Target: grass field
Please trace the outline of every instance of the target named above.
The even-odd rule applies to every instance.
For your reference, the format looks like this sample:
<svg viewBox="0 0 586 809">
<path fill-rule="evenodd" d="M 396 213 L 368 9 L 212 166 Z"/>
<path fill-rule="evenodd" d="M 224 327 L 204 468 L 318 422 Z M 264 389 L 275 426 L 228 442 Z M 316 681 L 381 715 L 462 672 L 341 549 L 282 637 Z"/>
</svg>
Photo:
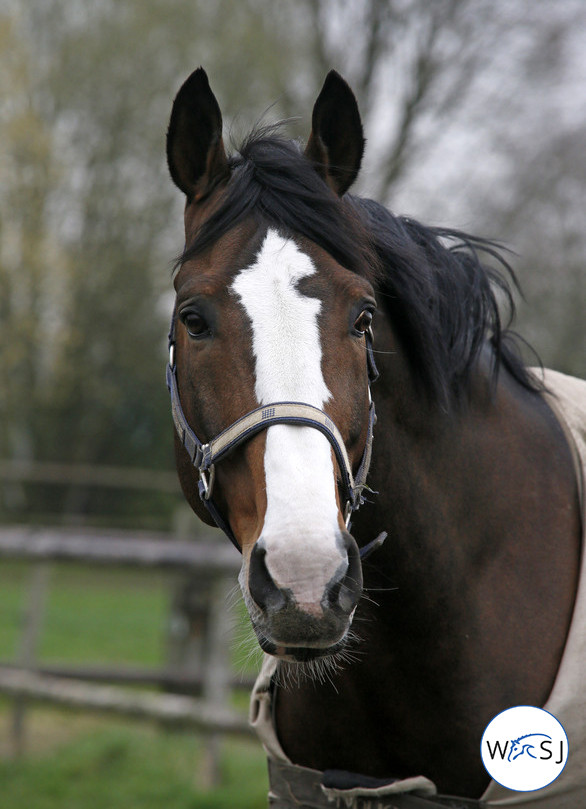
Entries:
<svg viewBox="0 0 586 809">
<path fill-rule="evenodd" d="M 47 710 L 36 710 L 31 720 L 31 733 L 40 732 L 29 755 L 17 761 L 0 760 L 0 806 L 4 809 L 164 809 L 265 809 L 267 790 L 264 757 L 253 743 L 224 742 L 221 766 L 222 785 L 211 790 L 201 789 L 198 770 L 204 743 L 191 735 L 170 734 L 150 728 L 63 716 Z"/>
<path fill-rule="evenodd" d="M 17 760 L 10 758 L 11 701 L 0 699 L 0 809 L 204 809 L 265 809 L 267 786 L 265 757 L 256 743 L 225 740 L 221 756 L 221 786 L 211 790 L 202 788 L 201 770 L 205 760 L 205 740 L 190 733 L 172 733 L 146 724 L 133 724 L 81 714 L 70 714 L 43 707 L 29 708 L 26 721 L 26 754 Z M 160 666 L 164 661 L 165 636 L 171 590 L 170 576 L 153 573 L 53 565 L 51 569 L 46 615 L 39 645 L 39 662 L 102 663 Z M 12 661 L 17 653 L 21 625 L 30 587 L 31 567 L 25 564 L 4 561 L 0 566 L 0 660 Z"/>
</svg>

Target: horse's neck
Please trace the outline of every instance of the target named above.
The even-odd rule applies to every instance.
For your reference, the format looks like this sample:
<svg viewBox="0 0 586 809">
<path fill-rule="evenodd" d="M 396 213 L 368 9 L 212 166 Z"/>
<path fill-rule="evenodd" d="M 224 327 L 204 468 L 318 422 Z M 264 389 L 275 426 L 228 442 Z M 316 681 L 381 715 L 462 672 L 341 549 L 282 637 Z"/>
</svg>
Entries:
<svg viewBox="0 0 586 809">
<path fill-rule="evenodd" d="M 372 506 L 366 506 L 360 519 L 388 532 L 387 550 L 395 546 L 406 562 L 417 564 L 413 574 L 422 573 L 421 554 L 428 554 L 430 568 L 447 563 L 455 573 L 480 574 L 486 561 L 492 568 L 500 551 L 510 546 L 511 536 L 524 551 L 535 550 L 544 534 L 550 547 L 556 535 L 567 536 L 577 522 L 573 466 L 564 435 L 554 415 L 540 395 L 523 387 L 501 365 L 495 385 L 492 370 L 492 355 L 488 349 L 481 355 L 462 404 L 449 413 L 425 397 L 415 380 L 387 322 L 377 326 L 376 339 L 381 376 L 373 390 L 378 416 L 369 484 L 380 493 Z"/>
<path fill-rule="evenodd" d="M 366 585 L 380 586 L 385 577 L 398 589 L 385 595 L 390 609 L 405 608 L 405 626 L 394 626 L 395 640 L 433 627 L 444 636 L 451 653 L 475 646 L 487 654 L 491 645 L 490 630 L 500 635 L 499 623 L 515 618 L 521 632 L 507 631 L 499 642 L 499 654 L 510 639 L 512 654 L 519 635 L 524 632 L 522 616 L 535 627 L 533 609 L 549 611 L 548 628 L 558 641 L 552 657 L 559 655 L 573 600 L 579 528 L 572 463 L 563 433 L 542 397 L 521 387 L 502 367 L 494 390 L 491 383 L 489 363 L 479 364 L 466 403 L 449 416 L 420 398 L 399 355 L 396 363 L 400 380 L 397 386 L 391 354 L 381 375 L 381 400 L 374 390 L 379 415 L 370 483 L 380 493 L 373 508 L 376 530 L 386 530 L 390 536 L 378 557 L 378 570 L 365 570 Z M 539 697 L 546 698 L 549 681 Z M 462 640 L 472 633 L 477 641 Z"/>
</svg>

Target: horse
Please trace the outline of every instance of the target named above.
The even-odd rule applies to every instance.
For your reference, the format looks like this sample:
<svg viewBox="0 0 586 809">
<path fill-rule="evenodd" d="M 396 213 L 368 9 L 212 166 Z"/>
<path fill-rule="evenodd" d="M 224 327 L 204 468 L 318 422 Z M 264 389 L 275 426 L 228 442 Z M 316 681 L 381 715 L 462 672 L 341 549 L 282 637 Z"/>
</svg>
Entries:
<svg viewBox="0 0 586 809">
<path fill-rule="evenodd" d="M 377 202 L 348 193 L 361 165 L 365 142 L 357 101 L 343 77 L 331 70 L 314 104 L 307 146 L 287 139 L 279 126 L 258 126 L 231 155 L 223 143 L 221 110 L 202 67 L 187 79 L 174 100 L 166 139 L 170 177 L 185 197 L 185 245 L 174 269 L 175 304 L 172 319 L 167 383 L 171 391 L 177 472 L 186 500 L 204 523 L 219 526 L 243 555 L 239 582 L 251 622 L 271 672 L 263 692 L 270 696 L 271 733 L 283 761 L 304 772 L 357 774 L 365 783 L 407 783 L 420 777 L 436 792 L 477 800 L 495 789 L 478 753 L 482 733 L 490 719 L 509 706 L 547 704 L 571 633 L 579 583 L 582 523 L 576 454 L 552 389 L 560 379 L 583 396 L 570 378 L 529 369 L 523 364 L 511 325 L 515 279 L 498 243 L 395 215 Z M 273 797 L 274 806 L 315 805 L 308 802 Z"/>
</svg>

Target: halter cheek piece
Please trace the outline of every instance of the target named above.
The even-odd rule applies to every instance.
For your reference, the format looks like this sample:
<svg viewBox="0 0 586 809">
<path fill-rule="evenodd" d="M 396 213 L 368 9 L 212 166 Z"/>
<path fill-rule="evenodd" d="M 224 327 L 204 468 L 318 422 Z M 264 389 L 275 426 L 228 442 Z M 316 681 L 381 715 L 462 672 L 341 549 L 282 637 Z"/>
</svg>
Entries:
<svg viewBox="0 0 586 809">
<path fill-rule="evenodd" d="M 224 532 L 239 551 L 240 547 L 229 525 L 220 513 L 213 499 L 215 464 L 227 456 L 237 447 L 258 433 L 276 424 L 284 424 L 313 427 L 321 432 L 331 444 L 340 470 L 345 498 L 345 521 L 349 529 L 351 515 L 364 501 L 363 493 L 371 459 L 374 426 L 376 422 L 375 407 L 370 396 L 370 386 L 379 376 L 375 363 L 372 344 L 372 332 L 370 327 L 365 333 L 370 405 L 367 437 L 362 457 L 356 477 L 352 474 L 351 464 L 340 432 L 325 412 L 311 405 L 297 402 L 277 402 L 268 404 L 252 410 L 206 443 L 201 442 L 188 423 L 181 405 L 178 389 L 175 355 L 175 314 L 173 314 L 169 335 L 169 360 L 166 371 L 166 379 L 171 398 L 172 416 L 179 439 L 199 474 L 198 488 L 200 497 L 217 526 Z M 387 534 L 383 534 L 360 550 L 362 559 L 382 544 Z"/>
</svg>

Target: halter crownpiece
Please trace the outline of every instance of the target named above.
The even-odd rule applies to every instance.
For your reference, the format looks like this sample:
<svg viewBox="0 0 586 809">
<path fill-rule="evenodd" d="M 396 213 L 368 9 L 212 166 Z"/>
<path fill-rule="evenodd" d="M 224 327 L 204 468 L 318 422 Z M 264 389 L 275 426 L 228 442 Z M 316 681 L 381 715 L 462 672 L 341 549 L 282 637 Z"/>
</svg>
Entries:
<svg viewBox="0 0 586 809">
<path fill-rule="evenodd" d="M 373 335 L 370 327 L 365 333 L 369 389 L 369 422 L 365 446 L 357 474 L 353 476 L 351 465 L 343 439 L 338 429 L 326 413 L 317 407 L 299 402 L 276 402 L 261 406 L 249 412 L 206 443 L 201 442 L 186 419 L 179 397 L 175 356 L 175 311 L 172 317 L 168 341 L 169 359 L 166 370 L 166 379 L 171 399 L 172 416 L 177 434 L 199 476 L 198 490 L 201 499 L 217 526 L 221 529 L 241 553 L 241 549 L 228 523 L 221 515 L 212 497 L 215 475 L 215 464 L 227 456 L 236 448 L 260 432 L 276 424 L 286 424 L 298 426 L 308 426 L 319 430 L 331 444 L 340 470 L 345 497 L 344 517 L 348 528 L 352 513 L 357 510 L 364 501 L 363 493 L 371 461 L 374 426 L 376 422 L 375 406 L 370 396 L 370 386 L 379 376 L 375 363 L 372 345 Z M 363 558 L 382 544 L 387 534 L 382 534 L 360 551 Z"/>
</svg>

